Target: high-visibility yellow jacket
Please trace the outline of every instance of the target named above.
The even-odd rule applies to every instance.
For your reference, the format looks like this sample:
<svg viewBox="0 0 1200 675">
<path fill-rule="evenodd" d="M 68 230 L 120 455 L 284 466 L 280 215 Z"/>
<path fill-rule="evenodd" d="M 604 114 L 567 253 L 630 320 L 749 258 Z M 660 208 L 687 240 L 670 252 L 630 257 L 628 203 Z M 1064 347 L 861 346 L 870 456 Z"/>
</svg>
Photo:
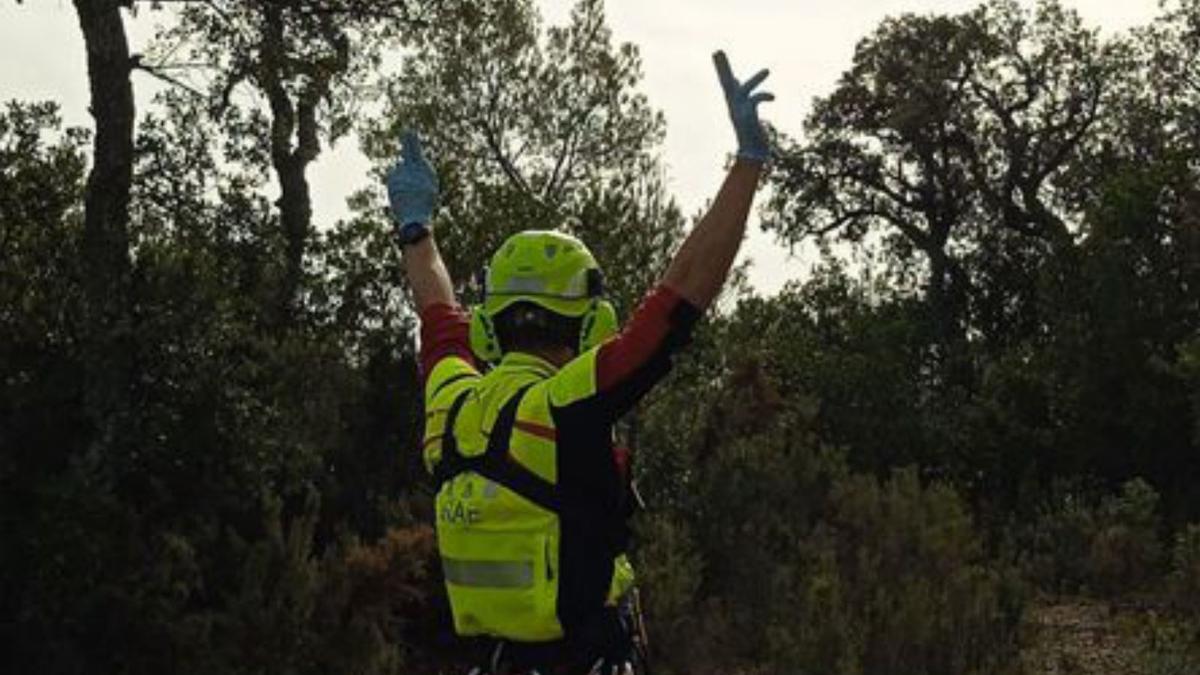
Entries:
<svg viewBox="0 0 1200 675">
<path fill-rule="evenodd" d="M 465 345 L 465 315 L 456 307 L 437 305 L 423 313 L 422 363 L 426 373 L 424 460 L 439 485 L 436 500 L 438 544 L 456 630 L 461 635 L 489 635 L 522 641 L 551 641 L 566 636 L 630 588 L 634 577 L 624 553 L 628 540 L 627 519 L 631 508 L 621 454 L 614 452 L 612 424 L 670 369 L 670 354 L 685 341 L 699 312 L 666 288 L 651 293 L 620 336 L 582 354 L 559 369 L 532 354 L 509 353 L 490 371 L 481 375 Z"/>
</svg>

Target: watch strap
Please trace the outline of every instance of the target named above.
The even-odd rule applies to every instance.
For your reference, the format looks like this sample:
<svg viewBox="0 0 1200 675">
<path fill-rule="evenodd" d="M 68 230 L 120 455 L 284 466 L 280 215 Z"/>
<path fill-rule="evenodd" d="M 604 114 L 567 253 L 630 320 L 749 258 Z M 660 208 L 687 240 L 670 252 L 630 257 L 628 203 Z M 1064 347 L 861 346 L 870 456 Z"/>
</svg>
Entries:
<svg viewBox="0 0 1200 675">
<path fill-rule="evenodd" d="M 411 222 L 401 226 L 398 230 L 398 239 L 401 246 L 404 247 L 410 246 L 419 242 L 430 234 L 430 228 L 425 223 L 419 222 Z"/>
</svg>

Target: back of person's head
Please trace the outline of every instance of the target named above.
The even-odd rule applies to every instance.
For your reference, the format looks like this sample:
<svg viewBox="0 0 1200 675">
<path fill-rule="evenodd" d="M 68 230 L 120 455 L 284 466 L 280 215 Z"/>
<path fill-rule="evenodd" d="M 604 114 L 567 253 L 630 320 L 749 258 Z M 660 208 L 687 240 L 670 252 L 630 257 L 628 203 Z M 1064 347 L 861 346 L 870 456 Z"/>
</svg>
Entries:
<svg viewBox="0 0 1200 675">
<path fill-rule="evenodd" d="M 502 353 L 517 352 L 539 354 L 566 349 L 573 353 L 577 353 L 580 343 L 581 318 L 561 315 L 529 302 L 519 302 L 511 305 L 499 313 L 494 319 L 496 333 Z"/>
<path fill-rule="evenodd" d="M 561 232 L 531 230 L 515 234 L 503 243 L 494 255 L 485 275 L 483 303 L 472 311 L 471 346 L 481 359 L 494 362 L 507 352 L 523 352 L 544 355 L 548 353 L 561 354 L 564 347 L 573 354 L 598 344 L 616 331 L 617 323 L 614 309 L 603 297 L 602 275 L 594 256 L 578 239 Z"/>
</svg>

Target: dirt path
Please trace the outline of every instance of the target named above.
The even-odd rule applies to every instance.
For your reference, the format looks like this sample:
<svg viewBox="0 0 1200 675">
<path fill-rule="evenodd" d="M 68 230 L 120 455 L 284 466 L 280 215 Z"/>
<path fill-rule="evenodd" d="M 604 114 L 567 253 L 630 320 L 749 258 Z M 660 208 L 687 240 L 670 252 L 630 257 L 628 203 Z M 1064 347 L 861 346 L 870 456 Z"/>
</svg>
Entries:
<svg viewBox="0 0 1200 675">
<path fill-rule="evenodd" d="M 1034 675 L 1127 675 L 1136 672 L 1139 646 L 1133 633 L 1121 628 L 1123 615 L 1131 612 L 1113 612 L 1107 603 L 1075 598 L 1062 600 L 1054 604 L 1037 606 L 1032 609 L 1031 618 L 1037 632 L 1034 644 L 1023 656 L 1027 674 Z"/>
</svg>

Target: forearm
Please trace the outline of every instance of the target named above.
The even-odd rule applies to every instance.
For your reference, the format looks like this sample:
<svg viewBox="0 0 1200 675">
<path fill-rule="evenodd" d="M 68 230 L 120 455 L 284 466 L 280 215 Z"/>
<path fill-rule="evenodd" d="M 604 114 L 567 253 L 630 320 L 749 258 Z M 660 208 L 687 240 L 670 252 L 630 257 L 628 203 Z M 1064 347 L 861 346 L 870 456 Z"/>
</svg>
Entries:
<svg viewBox="0 0 1200 675">
<path fill-rule="evenodd" d="M 761 173 L 761 163 L 738 159 L 730 169 L 711 207 L 685 240 L 675 255 L 663 279 L 663 283 L 699 309 L 706 309 L 719 293 L 730 271 L 744 235 L 746 222 Z"/>
<path fill-rule="evenodd" d="M 438 250 L 432 233 L 420 241 L 404 248 L 403 263 L 418 313 L 423 312 L 432 305 L 440 303 L 450 305 L 456 304 L 452 282 Z"/>
</svg>

